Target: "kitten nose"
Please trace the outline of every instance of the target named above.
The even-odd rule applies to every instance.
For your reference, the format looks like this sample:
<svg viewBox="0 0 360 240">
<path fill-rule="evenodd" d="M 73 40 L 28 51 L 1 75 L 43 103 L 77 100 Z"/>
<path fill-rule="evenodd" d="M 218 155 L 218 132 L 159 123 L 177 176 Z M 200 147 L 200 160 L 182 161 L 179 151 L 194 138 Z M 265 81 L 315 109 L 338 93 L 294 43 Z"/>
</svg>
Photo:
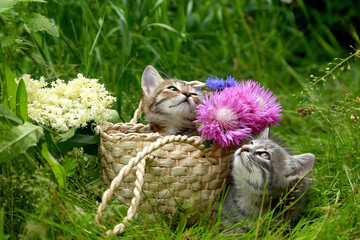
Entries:
<svg viewBox="0 0 360 240">
<path fill-rule="evenodd" d="M 249 152 L 249 150 L 248 146 L 244 145 L 241 147 L 241 152 Z"/>
<path fill-rule="evenodd" d="M 182 94 L 186 96 L 188 99 L 191 95 L 190 92 L 186 91 L 183 91 Z"/>
</svg>

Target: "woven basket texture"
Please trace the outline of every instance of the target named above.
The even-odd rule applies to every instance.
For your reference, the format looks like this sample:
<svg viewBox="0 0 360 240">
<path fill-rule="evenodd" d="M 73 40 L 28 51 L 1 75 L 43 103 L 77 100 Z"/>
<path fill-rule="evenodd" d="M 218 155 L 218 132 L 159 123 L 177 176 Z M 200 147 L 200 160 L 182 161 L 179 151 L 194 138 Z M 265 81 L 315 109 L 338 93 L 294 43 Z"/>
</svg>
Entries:
<svg viewBox="0 0 360 240">
<path fill-rule="evenodd" d="M 139 205 L 139 209 L 147 212 L 160 211 L 170 216 L 174 214 L 180 205 L 185 204 L 195 206 L 200 212 L 207 210 L 212 199 L 216 199 L 215 205 L 218 205 L 219 198 L 224 186 L 229 180 L 232 153 L 234 149 L 229 148 L 225 149 L 213 144 L 209 149 L 202 146 L 202 151 L 187 143 L 173 142 L 163 146 L 150 154 L 146 162 L 143 188 L 142 189 L 142 196 Z M 102 172 L 101 176 L 104 183 L 108 186 L 114 178 L 124 166 L 128 164 L 129 160 L 134 157 L 146 147 L 160 138 L 165 138 L 157 133 L 153 133 L 149 131 L 148 127 L 141 124 L 119 123 L 110 126 L 106 131 L 100 131 L 100 140 L 99 151 L 101 162 Z M 115 193 L 118 199 L 125 204 L 130 205 L 135 185 L 137 167 L 135 166 L 127 177 L 123 179 Z M 191 137 L 198 141 L 202 141 L 201 137 Z"/>
</svg>

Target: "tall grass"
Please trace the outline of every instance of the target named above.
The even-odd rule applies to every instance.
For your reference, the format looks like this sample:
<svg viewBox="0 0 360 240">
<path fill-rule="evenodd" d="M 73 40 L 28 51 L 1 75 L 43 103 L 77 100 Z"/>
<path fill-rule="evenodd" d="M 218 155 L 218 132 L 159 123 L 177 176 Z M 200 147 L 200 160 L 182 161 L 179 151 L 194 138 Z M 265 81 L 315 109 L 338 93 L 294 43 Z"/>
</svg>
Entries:
<svg viewBox="0 0 360 240">
<path fill-rule="evenodd" d="M 316 84 L 311 91 L 304 91 L 313 83 L 309 75 L 324 76 L 334 57 L 347 57 L 352 50 L 347 43 L 359 49 L 359 42 L 355 30 L 348 33 L 345 29 L 353 29 L 347 19 L 358 19 L 351 9 L 336 9 L 340 1 L 324 1 L 327 8 L 325 13 L 300 0 L 287 4 L 277 1 L 213 1 L 209 0 L 193 1 L 122 1 L 70 0 L 52 1 L 47 3 L 19 2 L 12 10 L 0 13 L 0 34 L 2 47 L 6 36 L 13 36 L 17 44 L 1 48 L 1 89 L 5 88 L 5 67 L 9 67 L 17 77 L 24 73 L 30 73 L 37 77 L 44 75 L 49 82 L 57 78 L 71 80 L 80 71 L 86 76 L 100 79 L 118 100 L 116 107 L 123 121 L 129 121 L 141 96 L 140 77 L 145 66 L 151 64 L 161 71 L 163 75 L 189 80 L 204 80 L 210 76 L 233 76 L 238 80 L 251 78 L 260 82 L 278 95 L 284 108 L 282 125 L 274 130 L 296 153 L 313 152 L 317 157 L 313 172 L 314 182 L 307 205 L 298 224 L 290 231 L 287 225 L 273 229 L 264 222 L 259 228 L 237 237 L 247 239 L 284 237 L 290 239 L 355 239 L 359 237 L 360 195 L 358 190 L 360 182 L 358 173 L 359 163 L 359 103 L 355 98 L 360 95 L 359 80 L 359 64 L 350 59 L 351 71 L 338 71 Z M 97 239 L 105 236 L 94 220 L 98 203 L 104 188 L 99 178 L 100 168 L 96 156 L 76 152 L 66 155 L 53 151 L 54 155 L 66 171 L 68 184 L 65 189 L 59 189 L 49 166 L 41 156 L 41 145 L 29 149 L 27 153 L 7 162 L 0 161 L 0 237 L 14 239 L 23 237 L 32 238 Z M 134 221 L 124 234 L 123 238 L 158 239 L 220 239 L 234 237 L 221 235 L 219 219 L 207 220 L 205 217 L 192 227 L 187 227 L 183 224 L 174 227 L 161 220 Z M 53 19 L 59 30 L 59 38 L 42 32 L 29 31 L 19 20 L 23 15 L 36 12 Z M 121 219 L 122 210 L 113 203 L 107 221 L 112 226 Z M 312 110 L 312 115 L 301 118 L 296 109 L 305 107 Z M 340 40 L 337 25 L 341 18 L 345 23 Z M 45 138 L 50 141 L 51 133 L 46 133 Z"/>
</svg>

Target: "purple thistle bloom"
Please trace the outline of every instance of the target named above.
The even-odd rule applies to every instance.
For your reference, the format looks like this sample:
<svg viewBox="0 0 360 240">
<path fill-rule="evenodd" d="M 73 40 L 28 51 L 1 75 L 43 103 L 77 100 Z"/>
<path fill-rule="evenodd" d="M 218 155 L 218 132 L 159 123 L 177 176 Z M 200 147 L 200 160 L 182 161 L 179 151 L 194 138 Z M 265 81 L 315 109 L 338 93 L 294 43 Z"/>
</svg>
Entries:
<svg viewBox="0 0 360 240">
<path fill-rule="evenodd" d="M 221 92 L 210 93 L 210 96 L 202 99 L 202 104 L 197 105 L 197 117 L 195 123 L 201 123 L 198 129 L 201 133 L 201 137 L 205 140 L 210 140 L 212 139 L 220 145 L 224 147 L 231 145 L 237 145 L 254 134 L 258 134 L 267 126 L 277 126 L 281 120 L 280 116 L 281 108 L 280 102 L 276 102 L 276 96 L 272 96 L 272 92 L 260 86 L 260 83 L 250 80 L 235 83 L 235 87 L 224 88 Z"/>
</svg>

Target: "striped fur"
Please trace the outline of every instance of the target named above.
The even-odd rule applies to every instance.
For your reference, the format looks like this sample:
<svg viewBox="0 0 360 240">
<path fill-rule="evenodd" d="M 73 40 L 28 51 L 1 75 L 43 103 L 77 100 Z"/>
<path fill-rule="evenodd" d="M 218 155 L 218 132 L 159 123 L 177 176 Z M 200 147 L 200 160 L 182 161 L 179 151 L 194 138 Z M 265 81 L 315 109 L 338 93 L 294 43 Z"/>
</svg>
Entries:
<svg viewBox="0 0 360 240">
<path fill-rule="evenodd" d="M 142 77 L 142 84 L 143 94 L 142 98 L 144 105 L 144 111 L 146 115 L 146 119 L 149 123 L 152 131 L 157 132 L 163 135 L 181 135 L 194 136 L 199 134 L 194 123 L 193 122 L 196 117 L 195 106 L 201 102 L 200 98 L 203 94 L 202 92 L 196 90 L 186 82 L 181 80 L 171 79 L 164 80 L 157 71 L 156 69 L 151 66 L 147 66 L 144 71 Z"/>
<path fill-rule="evenodd" d="M 263 215 L 268 211 L 279 211 L 281 207 L 274 209 L 287 193 L 295 186 L 286 199 L 291 198 L 291 202 L 300 197 L 310 185 L 311 181 L 304 176 L 312 169 L 315 157 L 314 155 L 309 153 L 298 155 L 290 155 L 286 150 L 269 138 L 269 131 L 267 128 L 258 138 L 241 147 L 235 152 L 233 160 L 233 168 L 232 172 L 233 182 L 229 190 L 222 208 L 221 214 L 225 225 L 231 226 L 236 223 L 246 219 L 249 220 L 249 228 L 254 220 L 262 214 Z M 303 196 L 297 203 L 284 213 L 283 220 L 288 220 L 295 221 L 297 216 L 305 201 Z M 279 205 L 283 207 L 290 204 L 285 200 Z M 243 229 L 233 229 L 234 232 L 243 231 Z"/>
</svg>

